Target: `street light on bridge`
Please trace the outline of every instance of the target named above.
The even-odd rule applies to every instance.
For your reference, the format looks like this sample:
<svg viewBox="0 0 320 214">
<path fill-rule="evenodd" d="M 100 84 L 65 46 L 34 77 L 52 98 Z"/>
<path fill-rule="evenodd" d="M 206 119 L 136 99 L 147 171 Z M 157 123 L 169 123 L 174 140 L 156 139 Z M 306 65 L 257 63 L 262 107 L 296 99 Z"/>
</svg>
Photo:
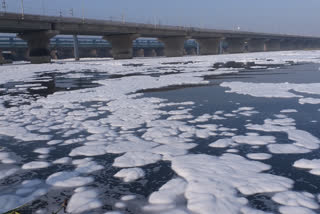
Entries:
<svg viewBox="0 0 320 214">
<path fill-rule="evenodd" d="M 21 0 L 21 7 L 22 19 L 24 19 L 24 4 L 23 0 Z"/>
</svg>

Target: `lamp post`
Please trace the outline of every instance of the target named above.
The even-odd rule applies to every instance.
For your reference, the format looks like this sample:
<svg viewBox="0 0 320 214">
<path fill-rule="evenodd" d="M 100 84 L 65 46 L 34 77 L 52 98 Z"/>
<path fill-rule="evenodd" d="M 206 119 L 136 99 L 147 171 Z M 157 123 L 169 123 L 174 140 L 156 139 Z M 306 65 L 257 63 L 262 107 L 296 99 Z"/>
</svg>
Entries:
<svg viewBox="0 0 320 214">
<path fill-rule="evenodd" d="M 81 7 L 82 12 L 81 10 L 82 16 L 82 23 L 84 23 L 84 0 L 81 1 L 81 5 L 82 9 Z"/>
<path fill-rule="evenodd" d="M 24 19 L 24 4 L 23 0 L 21 0 L 21 7 L 22 19 Z"/>
<path fill-rule="evenodd" d="M 42 0 L 42 12 L 44 16 L 45 14 L 45 5 L 44 0 Z"/>
</svg>

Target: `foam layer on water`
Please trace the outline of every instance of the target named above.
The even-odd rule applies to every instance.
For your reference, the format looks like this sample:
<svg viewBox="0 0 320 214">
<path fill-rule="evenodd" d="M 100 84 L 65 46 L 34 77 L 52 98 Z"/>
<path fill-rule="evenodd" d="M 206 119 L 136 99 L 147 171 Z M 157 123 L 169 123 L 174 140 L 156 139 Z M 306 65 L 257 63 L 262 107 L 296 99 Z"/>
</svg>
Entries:
<svg viewBox="0 0 320 214">
<path fill-rule="evenodd" d="M 114 176 L 123 178 L 125 182 L 132 182 L 144 176 L 144 171 L 140 167 L 161 161 L 170 162 L 177 176 L 150 195 L 148 204 L 143 207 L 144 211 L 159 213 L 213 213 L 238 213 L 249 214 L 262 212 L 250 207 L 248 200 L 243 196 L 264 193 L 287 192 L 293 185 L 293 180 L 262 172 L 268 170 L 271 166 L 233 154 L 228 154 L 224 152 L 244 152 L 239 148 L 247 145 L 251 148 L 264 147 L 275 153 L 305 153 L 319 148 L 319 140 L 308 132 L 296 129 L 294 120 L 283 115 L 275 115 L 275 119 L 266 119 L 264 124 L 247 124 L 246 129 L 265 132 L 285 132 L 292 143 L 287 145 L 278 143 L 276 137 L 249 132 L 239 134 L 240 130 L 226 127 L 220 123 L 239 118 L 249 119 L 260 112 L 252 106 L 237 106 L 232 110 L 218 109 L 198 115 L 192 111 L 199 104 L 195 102 L 172 103 L 160 98 L 143 97 L 142 90 L 190 85 L 205 85 L 209 83 L 203 76 L 236 73 L 240 69 L 219 69 L 211 71 L 213 62 L 236 60 L 245 62 L 250 61 L 273 64 L 285 64 L 287 60 L 317 62 L 318 52 L 289 53 L 258 53 L 252 54 L 198 57 L 190 58 L 199 61 L 189 65 L 180 65 L 162 64 L 173 60 L 168 58 L 154 59 L 135 59 L 145 65 L 138 67 L 125 67 L 121 65 L 127 61 L 85 62 L 64 62 L 60 64 L 40 65 L 7 66 L 5 70 L 0 67 L 0 84 L 12 81 L 35 81 L 46 82 L 46 79 L 39 79 L 38 75 L 56 73 L 67 79 L 94 76 L 82 72 L 100 72 L 106 75 L 124 75 L 119 78 L 98 80 L 94 82 L 98 87 L 63 91 L 35 99 L 29 99 L 22 96 L 13 98 L 5 95 L 4 99 L 11 100 L 16 107 L 6 108 L 0 100 L 0 135 L 13 138 L 22 146 L 35 145 L 32 149 L 34 155 L 40 155 L 41 161 L 31 155 L 20 161 L 12 152 L 0 151 L 0 179 L 4 180 L 18 173 L 22 166 L 24 173 L 36 176 L 48 167 L 53 173 L 39 183 L 32 182 L 6 188 L 6 192 L 0 195 L 0 204 L 3 212 L 40 197 L 53 189 L 72 191 L 72 187 L 82 187 L 75 190 L 68 205 L 68 211 L 73 213 L 90 212 L 97 209 L 100 214 L 104 203 L 98 199 L 100 192 L 85 185 L 96 185 L 94 177 L 98 176 L 107 166 L 99 162 L 110 154 L 117 154 L 112 166 L 122 168 Z M 317 98 L 310 98 L 319 94 L 319 84 L 292 84 L 286 83 L 272 84 L 240 83 L 231 82 L 222 85 L 237 93 L 247 94 L 264 97 L 276 96 L 286 98 L 290 97 L 298 99 L 302 102 L 317 105 Z M 220 148 L 225 154 L 218 156 L 195 154 L 190 152 L 202 142 L 212 138 L 216 139 L 210 146 L 210 151 Z M 5 91 L 7 93 L 45 88 L 38 84 L 24 84 Z M 259 160 L 270 158 L 270 154 L 253 153 L 247 154 L 248 158 Z M 280 212 L 290 209 L 288 204 L 281 204 Z M 187 57 L 174 59 L 183 62 L 191 60 Z M 29 101 L 31 105 L 19 105 L 25 99 Z M 162 75 L 174 71 L 178 67 L 181 71 L 168 75 Z M 145 75 L 156 69 L 157 74 L 150 76 Z M 309 209 L 298 203 L 298 210 Z M 287 109 L 280 113 L 293 113 L 293 110 Z M 127 203 L 118 202 L 119 207 Z M 266 60 L 270 56 L 274 61 Z M 54 207 L 58 204 L 50 201 Z M 300 94 L 308 94 L 308 98 Z"/>
</svg>

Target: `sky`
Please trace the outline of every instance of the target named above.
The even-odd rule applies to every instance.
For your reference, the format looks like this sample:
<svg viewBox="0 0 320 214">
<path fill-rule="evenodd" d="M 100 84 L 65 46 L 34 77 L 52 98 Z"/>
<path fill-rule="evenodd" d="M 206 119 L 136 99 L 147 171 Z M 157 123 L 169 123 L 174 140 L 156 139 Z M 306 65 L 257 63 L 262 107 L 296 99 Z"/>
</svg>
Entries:
<svg viewBox="0 0 320 214">
<path fill-rule="evenodd" d="M 320 0 L 193 0 L 195 1 L 185 0 L 0 0 L 1 2 L 6 1 L 6 10 L 12 12 L 21 12 L 21 2 L 23 1 L 24 9 L 25 13 L 52 15 L 59 16 L 71 16 L 73 10 L 73 16 L 89 18 L 102 19 L 122 20 L 128 22 L 138 22 L 154 24 L 162 24 L 199 27 L 219 29 L 234 30 L 238 29 L 246 31 L 303 35 L 320 36 Z M 4 11 L 3 6 L 0 11 Z"/>
</svg>

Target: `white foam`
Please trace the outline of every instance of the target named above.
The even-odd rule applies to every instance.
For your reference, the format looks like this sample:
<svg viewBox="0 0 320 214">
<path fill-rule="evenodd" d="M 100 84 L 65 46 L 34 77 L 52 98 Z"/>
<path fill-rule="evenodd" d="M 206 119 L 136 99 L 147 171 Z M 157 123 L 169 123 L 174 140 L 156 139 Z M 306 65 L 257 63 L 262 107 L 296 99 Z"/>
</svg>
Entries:
<svg viewBox="0 0 320 214">
<path fill-rule="evenodd" d="M 299 98 L 299 103 L 302 104 L 320 104 L 320 99 L 314 98 L 301 98 L 300 100 Z"/>
<path fill-rule="evenodd" d="M 122 202 L 116 202 L 114 206 L 117 208 L 122 209 L 126 208 L 126 204 Z"/>
<path fill-rule="evenodd" d="M 74 160 L 73 163 L 76 167 L 75 171 L 81 173 L 87 173 L 87 174 L 104 169 L 104 167 L 103 166 L 98 164 L 94 161 L 90 160 L 92 159 L 85 158 L 85 159 L 78 160 Z"/>
<path fill-rule="evenodd" d="M 289 179 L 283 177 L 262 173 L 261 172 L 270 168 L 270 166 L 254 161 L 249 161 L 240 156 L 232 154 L 225 154 L 220 157 L 198 154 L 200 155 L 190 155 L 174 157 L 172 160 L 172 168 L 176 173 L 187 181 L 187 186 L 184 194 L 188 201 L 188 209 L 193 212 L 204 213 L 238 213 L 241 208 L 246 206 L 247 200 L 237 196 L 237 190 L 246 195 L 250 195 L 258 193 L 275 192 L 288 190 L 294 182 Z"/>
<path fill-rule="evenodd" d="M 257 97 L 276 98 L 293 98 L 295 97 L 302 98 L 302 96 L 289 91 L 294 91 L 303 93 L 316 94 L 320 95 L 320 84 L 318 83 L 303 84 L 281 83 L 259 83 L 237 82 L 225 82 L 220 85 L 231 89 L 227 92 L 253 96 Z M 311 98 L 304 99 L 299 99 L 301 103 L 307 102 L 311 102 L 311 103 L 316 101 L 318 104 L 318 100 Z"/>
<path fill-rule="evenodd" d="M 50 152 L 50 148 L 39 148 L 34 150 L 35 153 L 43 154 L 46 155 L 44 154 L 49 154 Z"/>
<path fill-rule="evenodd" d="M 175 156 L 184 155 L 189 152 L 185 149 L 183 149 L 168 145 L 163 145 L 156 147 L 151 150 L 151 152 L 156 154 L 160 154 L 164 156 L 164 159 L 167 159 L 168 157 Z"/>
<path fill-rule="evenodd" d="M 96 145 L 97 146 L 92 145 L 94 146 L 84 146 L 78 147 L 74 149 L 70 152 L 69 156 L 98 156 L 106 154 L 107 152 L 106 146 L 102 146 Z"/>
<path fill-rule="evenodd" d="M 7 152 L 0 152 L 0 161 L 4 164 L 11 164 L 16 163 L 16 160 L 13 159 L 11 154 Z"/>
<path fill-rule="evenodd" d="M 299 130 L 295 128 L 295 121 L 291 118 L 283 118 L 279 119 L 266 119 L 263 125 L 253 124 L 246 124 L 247 129 L 255 130 L 259 130 L 267 132 L 283 132 L 288 134 L 288 138 L 294 142 L 291 144 L 269 144 L 267 147 L 271 153 L 280 154 L 289 154 L 308 153 L 312 151 L 310 150 L 318 149 L 320 144 L 320 140 L 308 132 L 303 130 Z"/>
<path fill-rule="evenodd" d="M 105 148 L 108 153 L 112 153 L 119 154 L 131 151 L 132 153 L 133 151 L 140 152 L 149 150 L 152 148 L 158 145 L 157 143 L 142 141 L 144 140 L 136 140 L 136 142 L 132 141 L 130 141 L 120 142 L 115 144 L 109 145 Z"/>
<path fill-rule="evenodd" d="M 236 136 L 232 137 L 232 140 L 237 143 L 241 144 L 258 145 L 265 145 L 273 143 L 275 143 L 275 137 L 271 136 L 264 136 L 252 135 L 249 135 L 245 136 Z"/>
<path fill-rule="evenodd" d="M 283 113 L 295 113 L 299 112 L 295 109 L 284 109 L 279 112 Z"/>
<path fill-rule="evenodd" d="M 92 177 L 85 177 L 79 176 L 79 173 L 75 172 L 61 171 L 63 172 L 58 172 L 51 175 L 46 179 L 46 183 L 53 186 L 60 187 L 77 187 L 86 185 L 94 181 Z"/>
<path fill-rule="evenodd" d="M 272 155 L 265 153 L 250 153 L 246 155 L 248 158 L 255 160 L 266 160 L 271 158 L 272 156 Z"/>
<path fill-rule="evenodd" d="M 280 213 L 283 214 L 316 214 L 315 212 L 307 208 L 303 207 L 286 206 L 281 206 L 279 209 Z"/>
<path fill-rule="evenodd" d="M 19 168 L 16 167 L 11 165 L 11 166 L 4 167 L 0 167 L 0 180 L 12 175 L 14 175 L 18 170 L 19 172 Z"/>
<path fill-rule="evenodd" d="M 105 214 L 124 214 L 122 212 L 118 211 L 111 211 L 104 213 Z"/>
<path fill-rule="evenodd" d="M 320 140 L 308 132 L 302 130 L 292 129 L 287 131 L 289 139 L 295 141 L 294 145 L 300 146 L 309 149 L 313 150 L 319 148 Z"/>
<path fill-rule="evenodd" d="M 121 199 L 123 201 L 128 201 L 136 199 L 136 196 L 134 195 L 124 195 L 126 196 L 122 196 Z"/>
<path fill-rule="evenodd" d="M 145 176 L 145 175 L 144 171 L 140 168 L 130 168 L 126 169 L 123 169 L 118 172 L 114 175 L 114 177 L 121 178 L 125 181 L 123 182 L 131 182 L 136 180 Z"/>
<path fill-rule="evenodd" d="M 312 209 L 318 209 L 319 207 L 318 203 L 315 201 L 315 197 L 311 194 L 295 192 L 291 191 L 288 191 L 284 192 L 276 193 L 272 198 L 272 200 L 282 205 L 289 206 L 300 207 L 304 207 Z"/>
<path fill-rule="evenodd" d="M 68 157 L 63 157 L 65 158 L 56 159 L 58 160 L 53 161 L 53 164 L 66 164 L 70 163 L 72 159 Z"/>
<path fill-rule="evenodd" d="M 183 179 L 179 178 L 176 178 L 169 181 L 159 189 L 159 191 L 152 193 L 149 198 L 149 202 L 153 204 L 174 204 L 177 200 L 178 197 L 182 197 L 185 191 L 187 184 Z"/>
<path fill-rule="evenodd" d="M 28 163 L 27 163 L 22 166 L 22 169 L 35 169 L 48 168 L 51 164 L 47 162 L 43 161 L 33 161 Z"/>
<path fill-rule="evenodd" d="M 299 160 L 295 162 L 294 162 L 293 166 L 297 168 L 310 169 L 310 173 L 312 174 L 319 175 L 320 177 L 320 159 L 306 160 L 308 159 L 303 159 Z"/>
<path fill-rule="evenodd" d="M 160 160 L 161 160 L 161 155 L 147 152 L 128 152 L 123 155 L 115 159 L 113 166 L 118 167 L 132 167 L 143 166 L 149 164 L 154 163 Z"/>
<path fill-rule="evenodd" d="M 74 193 L 68 203 L 67 210 L 67 212 L 72 213 L 80 213 L 84 212 L 98 208 L 102 207 L 103 205 L 98 198 L 98 191 L 93 189 L 89 189 L 87 190 L 86 190 Z"/>
<path fill-rule="evenodd" d="M 49 145 L 54 145 L 59 144 L 63 142 L 62 140 L 52 140 L 47 143 Z"/>
<path fill-rule="evenodd" d="M 291 144 L 272 144 L 267 146 L 270 152 L 276 154 L 300 154 L 307 153 L 311 152 L 311 150 L 298 146 Z"/>
</svg>

